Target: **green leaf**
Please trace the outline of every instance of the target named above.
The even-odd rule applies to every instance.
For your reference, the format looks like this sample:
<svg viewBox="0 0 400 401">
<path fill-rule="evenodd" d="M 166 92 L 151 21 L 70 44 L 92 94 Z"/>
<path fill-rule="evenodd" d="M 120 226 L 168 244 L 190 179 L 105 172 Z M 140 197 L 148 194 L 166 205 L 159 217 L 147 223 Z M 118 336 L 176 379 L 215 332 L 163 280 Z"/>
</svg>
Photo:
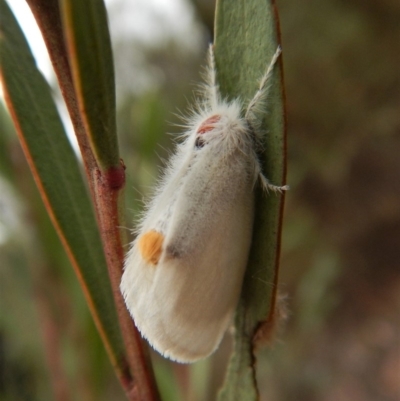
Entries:
<svg viewBox="0 0 400 401">
<path fill-rule="evenodd" d="M 264 322 L 272 319 L 275 302 L 280 245 L 280 231 L 283 207 L 283 196 L 272 193 L 266 194 L 258 190 L 256 200 L 256 212 L 253 242 L 239 306 L 237 310 L 235 344 L 224 386 L 219 396 L 219 400 L 242 401 L 257 399 L 257 390 L 254 370 L 253 337 L 258 327 Z M 222 95 L 229 99 L 240 98 L 246 107 L 254 95 L 270 61 L 278 46 L 277 27 L 276 17 L 271 2 L 264 0 L 219 0 L 216 7 L 215 34 L 215 44 L 214 48 L 218 82 Z M 279 61 L 275 67 L 268 93 L 266 104 L 263 112 L 264 150 L 261 157 L 265 174 L 274 185 L 282 185 L 285 178 L 285 129 L 283 93 L 280 65 Z"/>
<path fill-rule="evenodd" d="M 13 15 L 4 0 L 0 0 L 0 53 L 1 65 L 0 74 L 8 107 L 15 124 L 22 146 L 47 209 L 60 236 L 83 287 L 93 316 L 114 364 L 119 365 L 124 355 L 124 351 L 113 299 L 103 250 L 92 206 L 73 150 L 67 138 L 48 85 L 38 70 L 25 38 Z"/>
<path fill-rule="evenodd" d="M 115 80 L 111 44 L 108 27 L 106 10 L 102 0 L 61 0 L 61 10 L 71 69 L 78 102 L 88 135 L 97 160 L 103 170 L 120 164 L 116 131 Z"/>
<path fill-rule="evenodd" d="M 9 138 L 12 137 L 13 132 L 14 132 L 11 121 L 7 112 L 2 102 L 0 102 L 0 174 L 11 180 L 13 173 L 10 150 L 9 143 Z"/>
</svg>

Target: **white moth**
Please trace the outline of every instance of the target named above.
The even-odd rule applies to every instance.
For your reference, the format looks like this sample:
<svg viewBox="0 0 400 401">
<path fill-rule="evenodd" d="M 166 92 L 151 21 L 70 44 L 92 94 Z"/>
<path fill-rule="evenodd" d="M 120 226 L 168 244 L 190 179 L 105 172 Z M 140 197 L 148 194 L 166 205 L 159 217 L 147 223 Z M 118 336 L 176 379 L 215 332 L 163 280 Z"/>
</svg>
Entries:
<svg viewBox="0 0 400 401">
<path fill-rule="evenodd" d="M 206 99 L 199 104 L 193 115 L 188 121 L 184 142 L 179 145 L 140 225 L 137 237 L 128 253 L 120 287 L 128 309 L 141 333 L 157 351 L 173 360 L 181 362 L 192 362 L 210 355 L 217 347 L 232 318 L 240 293 L 251 242 L 254 214 L 254 186 L 257 179 L 265 190 L 281 191 L 288 188 L 271 185 L 263 174 L 257 154 L 261 140 L 258 133 L 260 124 L 256 115 L 264 99 L 273 68 L 281 52 L 279 47 L 271 61 L 256 93 L 242 116 L 242 103 L 238 100 L 227 102 L 221 98 L 218 91 L 212 46 L 210 48 Z"/>
</svg>

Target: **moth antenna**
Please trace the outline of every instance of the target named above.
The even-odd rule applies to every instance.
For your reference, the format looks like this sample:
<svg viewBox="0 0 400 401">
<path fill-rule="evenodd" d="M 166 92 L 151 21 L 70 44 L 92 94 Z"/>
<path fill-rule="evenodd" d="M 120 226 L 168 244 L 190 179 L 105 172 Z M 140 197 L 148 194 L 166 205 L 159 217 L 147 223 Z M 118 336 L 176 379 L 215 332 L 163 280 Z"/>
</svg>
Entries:
<svg viewBox="0 0 400 401">
<path fill-rule="evenodd" d="M 216 81 L 216 69 L 214 53 L 213 48 L 213 44 L 210 44 L 208 54 L 207 80 L 207 84 L 208 88 L 207 95 L 210 106 L 211 108 L 215 108 L 219 101 L 219 90 L 218 85 Z"/>
<path fill-rule="evenodd" d="M 250 102 L 247 108 L 245 115 L 246 120 L 251 120 L 257 108 L 262 101 L 265 95 L 268 88 L 267 85 L 270 79 L 275 65 L 281 53 L 281 48 L 282 47 L 278 46 L 269 64 L 265 73 L 260 82 L 259 88 L 253 98 Z"/>
</svg>

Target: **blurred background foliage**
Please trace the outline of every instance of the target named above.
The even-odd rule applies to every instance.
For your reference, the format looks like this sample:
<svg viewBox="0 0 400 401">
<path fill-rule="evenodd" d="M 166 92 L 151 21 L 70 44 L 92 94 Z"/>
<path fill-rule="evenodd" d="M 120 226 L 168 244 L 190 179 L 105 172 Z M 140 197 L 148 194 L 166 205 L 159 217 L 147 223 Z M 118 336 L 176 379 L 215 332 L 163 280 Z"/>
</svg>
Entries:
<svg viewBox="0 0 400 401">
<path fill-rule="evenodd" d="M 261 401 L 396 401 L 400 395 L 400 26 L 400 3 L 396 0 L 306 0 L 301 2 L 276 0 L 281 26 L 288 123 L 288 181 L 292 190 L 286 195 L 280 287 L 288 315 L 272 348 L 260 350 L 257 358 Z M 5 110 L 0 108 L 0 401 L 37 400 L 125 400 L 114 375 L 69 263 L 41 203 Z M 119 145 L 127 170 L 126 201 L 128 223 L 134 220 L 172 148 L 173 136 L 164 133 L 178 133 L 181 120 L 175 113 L 184 113 L 193 98 L 193 90 L 199 81 L 207 45 L 212 39 L 214 1 L 181 0 L 185 15 L 177 17 L 175 30 L 164 24 L 162 12 L 150 11 L 158 18 L 157 33 L 145 39 L 119 34 L 121 18 L 130 19 L 121 1 L 109 2 L 108 8 L 117 78 Z M 191 367 L 171 363 L 154 354 L 156 374 L 165 400 L 211 401 L 222 380 L 230 345 L 229 336 L 214 356 Z M 145 2 L 137 0 L 130 7 L 145 7 Z"/>
</svg>

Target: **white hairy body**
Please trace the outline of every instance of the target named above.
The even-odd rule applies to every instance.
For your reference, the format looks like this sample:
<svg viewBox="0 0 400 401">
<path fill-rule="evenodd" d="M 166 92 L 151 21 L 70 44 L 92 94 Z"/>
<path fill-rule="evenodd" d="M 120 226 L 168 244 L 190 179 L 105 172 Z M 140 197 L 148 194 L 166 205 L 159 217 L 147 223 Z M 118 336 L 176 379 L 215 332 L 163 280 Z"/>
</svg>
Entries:
<svg viewBox="0 0 400 401">
<path fill-rule="evenodd" d="M 215 70 L 211 51 L 210 76 L 206 93 L 208 98 L 198 106 L 198 110 L 189 120 L 184 142 L 179 145 L 141 223 L 137 237 L 128 253 L 121 283 L 121 290 L 128 308 L 139 330 L 154 348 L 165 356 L 180 362 L 191 362 L 206 357 L 216 349 L 231 320 L 239 298 L 251 242 L 254 214 L 254 185 L 258 178 L 265 189 L 280 190 L 287 188 L 270 185 L 262 173 L 256 151 L 258 146 L 256 110 L 264 95 L 267 82 L 280 52 L 279 48 L 271 62 L 256 94 L 242 118 L 242 104 L 238 101 L 229 103 L 220 99 L 215 81 Z"/>
</svg>

